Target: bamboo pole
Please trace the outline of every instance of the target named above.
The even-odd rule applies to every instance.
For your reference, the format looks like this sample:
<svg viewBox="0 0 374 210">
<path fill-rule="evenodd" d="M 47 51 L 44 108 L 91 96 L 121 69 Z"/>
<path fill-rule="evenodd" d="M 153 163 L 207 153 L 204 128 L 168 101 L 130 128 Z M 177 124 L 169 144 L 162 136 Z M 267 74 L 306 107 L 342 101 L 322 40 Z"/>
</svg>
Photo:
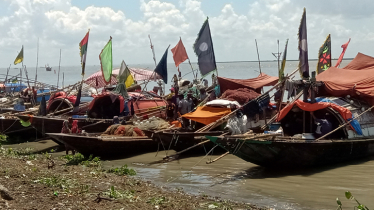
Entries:
<svg viewBox="0 0 374 210">
<path fill-rule="evenodd" d="M 205 164 L 210 164 L 215 162 L 229 154 L 229 152 L 227 152 L 218 157 L 213 160 L 205 162 L 207 163 Z"/>
</svg>

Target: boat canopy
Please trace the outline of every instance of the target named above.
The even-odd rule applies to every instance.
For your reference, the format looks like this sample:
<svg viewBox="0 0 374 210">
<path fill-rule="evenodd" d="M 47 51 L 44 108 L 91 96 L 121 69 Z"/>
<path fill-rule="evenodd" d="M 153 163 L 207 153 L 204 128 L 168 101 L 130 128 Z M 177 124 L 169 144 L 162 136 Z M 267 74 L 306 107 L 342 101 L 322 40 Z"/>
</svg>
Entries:
<svg viewBox="0 0 374 210">
<path fill-rule="evenodd" d="M 346 66 L 343 68 L 330 67 L 329 69 L 316 76 L 317 81 L 322 81 L 324 85 L 319 95 L 333 96 L 338 97 L 344 97 L 348 95 L 360 98 L 366 101 L 372 105 L 374 105 L 374 57 L 368 56 L 361 53 L 358 53 L 354 59 Z"/>
<path fill-rule="evenodd" d="M 321 119 L 326 118 L 332 123 L 333 130 L 334 129 L 351 120 L 355 116 L 357 116 L 369 108 L 369 105 L 355 99 L 351 99 L 338 97 L 316 97 L 316 103 L 309 103 L 298 100 L 284 108 L 280 113 L 277 119 L 281 123 L 285 136 L 292 136 L 296 134 L 307 133 L 314 133 L 316 126 L 309 112 L 313 112 L 316 117 Z M 365 113 L 351 122 L 350 125 L 343 127 L 329 136 L 328 138 L 339 139 L 347 139 L 374 136 L 374 124 L 372 123 L 374 119 L 374 113 L 369 111 Z"/>
<path fill-rule="evenodd" d="M 258 76 L 259 77 L 248 79 L 234 79 L 222 77 L 218 77 L 217 76 L 220 87 L 221 92 L 224 93 L 225 91 L 230 89 L 233 90 L 241 88 L 249 88 L 254 90 L 258 93 L 261 93 L 261 88 L 265 86 L 271 86 L 275 85 L 278 81 L 278 77 L 270 76 L 266 74 L 262 73 Z"/>
<path fill-rule="evenodd" d="M 196 111 L 185 114 L 182 117 L 201 123 L 205 125 L 207 125 L 218 120 L 222 117 L 230 113 L 232 109 L 228 108 L 213 107 L 207 106 L 197 107 Z"/>
<path fill-rule="evenodd" d="M 130 71 L 132 75 L 136 81 L 142 81 L 150 79 L 151 80 L 162 79 L 158 74 L 153 71 L 139 68 L 129 68 Z M 106 85 L 102 75 L 102 71 L 101 70 L 97 72 L 88 77 L 84 82 L 88 85 L 92 87 L 99 88 L 105 87 Z M 111 81 L 110 84 L 114 85 L 118 83 L 116 77 L 118 76 L 119 72 L 120 69 L 113 69 L 111 77 Z M 96 80 L 97 82 L 97 87 L 96 84 Z"/>
</svg>

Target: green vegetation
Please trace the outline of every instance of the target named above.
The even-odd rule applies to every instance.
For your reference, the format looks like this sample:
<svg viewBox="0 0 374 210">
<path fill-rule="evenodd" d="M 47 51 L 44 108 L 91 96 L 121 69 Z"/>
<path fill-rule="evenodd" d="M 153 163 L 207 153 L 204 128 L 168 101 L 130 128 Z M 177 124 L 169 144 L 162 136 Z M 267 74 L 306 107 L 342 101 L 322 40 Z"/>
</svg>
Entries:
<svg viewBox="0 0 374 210">
<path fill-rule="evenodd" d="M 0 134 L 0 146 L 2 142 L 5 143 L 3 142 L 7 142 L 7 136 L 4 134 Z"/>
<path fill-rule="evenodd" d="M 89 158 L 85 158 L 84 155 L 80 154 L 81 153 L 77 153 L 74 155 L 66 155 L 61 158 L 65 159 L 67 161 L 66 165 L 83 165 L 89 167 L 97 167 L 101 166 L 101 161 L 99 157 L 94 157 L 91 155 L 90 154 Z"/>
<path fill-rule="evenodd" d="M 106 192 L 104 192 L 104 194 L 111 198 L 116 199 L 123 198 L 131 200 L 129 201 L 132 202 L 136 199 L 136 198 L 133 191 L 129 191 L 127 190 L 125 191 L 117 190 L 113 187 L 115 186 L 111 186 L 111 188 Z"/>
<path fill-rule="evenodd" d="M 358 205 L 353 207 L 355 208 L 353 209 L 362 210 L 369 210 L 369 208 L 362 204 L 356 199 L 353 196 L 350 191 L 346 191 L 345 193 L 345 197 L 349 200 L 355 200 Z M 337 210 L 342 210 L 342 203 L 339 199 L 339 198 L 336 199 L 338 206 Z"/>
<path fill-rule="evenodd" d="M 122 167 L 118 168 L 119 167 L 110 169 L 106 172 L 111 173 L 113 173 L 117 175 L 122 176 L 127 175 L 132 176 L 136 175 L 136 171 L 133 169 L 129 169 L 127 165 L 123 165 Z"/>
</svg>

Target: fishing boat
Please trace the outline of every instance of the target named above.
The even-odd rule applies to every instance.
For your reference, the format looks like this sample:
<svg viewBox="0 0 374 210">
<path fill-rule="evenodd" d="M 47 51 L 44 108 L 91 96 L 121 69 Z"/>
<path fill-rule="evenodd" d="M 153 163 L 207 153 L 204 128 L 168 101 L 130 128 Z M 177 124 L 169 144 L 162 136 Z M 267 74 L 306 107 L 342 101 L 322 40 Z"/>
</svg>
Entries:
<svg viewBox="0 0 374 210">
<path fill-rule="evenodd" d="M 274 133 L 272 134 L 250 134 L 243 136 L 237 135 L 218 137 L 207 136 L 212 142 L 223 148 L 230 153 L 244 160 L 261 166 L 270 167 L 302 167 L 337 163 L 366 157 L 374 155 L 374 126 L 372 123 L 374 119 L 374 114 L 370 110 L 368 105 L 363 102 L 351 98 L 329 97 L 316 98 L 316 103 L 305 102 L 298 100 L 283 109 L 279 114 L 277 119 L 280 123 L 283 134 Z M 323 138 L 317 137 L 313 132 L 318 128 L 313 119 L 313 115 L 319 118 L 326 118 L 335 130 Z M 352 120 L 352 116 L 356 116 L 357 119 Z"/>
<path fill-rule="evenodd" d="M 130 136 L 101 136 L 97 133 L 85 134 L 74 134 L 52 133 L 47 133 L 47 135 L 56 140 L 85 155 L 91 155 L 103 157 L 125 156 L 139 152 L 150 151 L 156 151 L 157 147 L 157 143 L 150 138 L 146 136 L 140 136 L 136 137 Z"/>
<path fill-rule="evenodd" d="M 47 71 L 51 71 L 52 69 L 49 65 L 48 63 L 47 65 L 45 65 L 46 72 Z"/>
</svg>

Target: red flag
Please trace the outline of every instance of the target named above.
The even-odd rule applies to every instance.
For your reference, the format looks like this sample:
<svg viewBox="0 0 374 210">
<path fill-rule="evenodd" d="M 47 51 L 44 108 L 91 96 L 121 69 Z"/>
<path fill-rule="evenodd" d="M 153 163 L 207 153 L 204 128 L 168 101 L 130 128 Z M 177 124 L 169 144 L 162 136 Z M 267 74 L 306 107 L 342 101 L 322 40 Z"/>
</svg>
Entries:
<svg viewBox="0 0 374 210">
<path fill-rule="evenodd" d="M 179 64 L 184 62 L 187 58 L 188 60 L 188 56 L 187 54 L 184 46 L 181 39 L 180 40 L 177 45 L 173 48 L 172 47 L 171 52 L 173 53 L 173 57 L 176 66 L 179 66 Z"/>
<path fill-rule="evenodd" d="M 340 64 L 344 56 L 346 50 L 351 39 L 349 37 L 349 41 L 341 46 L 343 49 L 343 50 L 335 66 L 336 67 L 338 67 Z"/>
</svg>

